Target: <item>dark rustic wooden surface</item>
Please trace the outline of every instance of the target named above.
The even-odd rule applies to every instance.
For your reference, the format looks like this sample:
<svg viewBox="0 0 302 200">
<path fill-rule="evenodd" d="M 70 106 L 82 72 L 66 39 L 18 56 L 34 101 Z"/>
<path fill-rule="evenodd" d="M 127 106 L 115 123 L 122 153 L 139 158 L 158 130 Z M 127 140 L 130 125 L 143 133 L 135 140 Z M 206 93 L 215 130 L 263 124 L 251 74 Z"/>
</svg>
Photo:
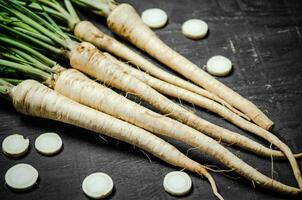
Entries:
<svg viewBox="0 0 302 200">
<path fill-rule="evenodd" d="M 302 152 L 302 88 L 302 0 L 272 0 L 268 1 L 256 0 L 252 1 L 242 0 L 123 0 L 132 4 L 140 12 L 147 8 L 158 7 L 164 9 L 169 17 L 169 24 L 164 28 L 156 31 L 165 42 L 195 63 L 202 67 L 210 57 L 219 54 L 230 58 L 234 64 L 234 70 L 231 75 L 220 80 L 252 101 L 268 114 L 275 123 L 274 133 L 290 146 L 294 152 Z M 8 200 L 73 199 L 71 200 L 88 199 L 82 194 L 81 183 L 85 176 L 93 172 L 102 171 L 107 173 L 114 179 L 115 189 L 109 199 L 215 199 L 207 181 L 191 173 L 192 180 L 194 186 L 192 192 L 184 198 L 176 198 L 165 193 L 162 184 L 165 174 L 176 169 L 149 155 L 151 163 L 142 151 L 127 144 L 108 139 L 108 144 L 89 131 L 55 122 L 24 116 L 17 113 L 10 104 L 0 100 L 0 141 L 10 134 L 19 133 L 29 138 L 31 147 L 27 155 L 19 159 L 10 159 L 0 153 L 0 200 Z M 221 174 L 214 174 L 220 193 L 227 199 L 251 199 L 255 200 L 272 199 L 294 199 L 276 193 L 262 190 L 258 188 L 254 189 L 252 184 L 242 179 L 233 179 L 239 176 L 232 174 L 228 176 Z M 26 193 L 14 193 L 5 185 L 4 174 L 9 167 L 22 162 L 32 164 L 39 172 L 40 178 L 35 188 Z M 46 157 L 38 154 L 34 148 L 34 141 L 37 136 L 45 131 L 53 131 L 60 134 L 64 143 L 64 150 L 56 156 Z M 193 41 L 185 38 L 181 33 L 181 26 L 184 21 L 191 18 L 197 18 L 205 20 L 209 26 L 210 32 L 206 39 L 198 41 Z M 271 163 L 269 159 L 260 158 L 238 149 L 229 147 L 238 156 L 265 174 L 271 176 Z M 274 177 L 279 180 L 291 185 L 296 185 L 290 168 L 287 162 L 274 161 Z M 248 136 L 248 134 L 219 118 L 203 110 L 196 108 L 197 114 L 217 124 Z M 220 164 L 209 157 L 195 150 L 188 153 L 190 157 L 206 165 L 214 165 L 223 168 Z M 104 21 L 96 16 L 83 12 L 82 16 L 96 22 L 105 32 L 110 33 L 104 26 Z M 178 142 L 168 140 L 185 153 L 188 147 Z"/>
</svg>

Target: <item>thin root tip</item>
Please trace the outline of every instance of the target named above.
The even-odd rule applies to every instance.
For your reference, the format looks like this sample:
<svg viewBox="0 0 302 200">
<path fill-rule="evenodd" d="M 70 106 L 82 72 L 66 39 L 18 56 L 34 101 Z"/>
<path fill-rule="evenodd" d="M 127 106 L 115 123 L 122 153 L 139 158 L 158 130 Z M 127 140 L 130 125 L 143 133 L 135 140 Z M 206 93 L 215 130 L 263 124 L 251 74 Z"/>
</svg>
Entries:
<svg viewBox="0 0 302 200">
<path fill-rule="evenodd" d="M 206 169 L 202 168 L 204 170 L 199 171 L 198 169 L 197 172 L 197 173 L 202 176 L 205 176 L 208 180 L 211 186 L 213 192 L 216 197 L 220 200 L 224 200 L 224 199 L 219 193 L 217 188 L 216 183 L 212 176 L 207 171 L 203 171 Z"/>
</svg>

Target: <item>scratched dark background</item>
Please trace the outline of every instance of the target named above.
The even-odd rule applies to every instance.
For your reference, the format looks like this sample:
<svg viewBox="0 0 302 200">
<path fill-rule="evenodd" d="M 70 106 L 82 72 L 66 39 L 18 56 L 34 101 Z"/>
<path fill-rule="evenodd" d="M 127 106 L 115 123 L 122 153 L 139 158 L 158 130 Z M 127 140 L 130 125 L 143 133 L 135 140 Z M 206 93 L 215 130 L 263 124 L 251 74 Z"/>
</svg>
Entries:
<svg viewBox="0 0 302 200">
<path fill-rule="evenodd" d="M 276 124 L 273 132 L 290 146 L 294 152 L 302 152 L 302 87 L 302 0 L 272 0 L 268 1 L 256 0 L 252 1 L 242 0 L 124 0 L 133 5 L 140 13 L 145 9 L 155 7 L 163 8 L 169 16 L 169 22 L 165 28 L 155 31 L 163 41 L 201 67 L 205 64 L 210 57 L 218 54 L 223 55 L 231 59 L 234 65 L 234 69 L 231 76 L 218 79 L 249 99 L 261 108 Z M 81 184 L 85 176 L 98 171 L 107 172 L 114 180 L 115 188 L 109 199 L 215 199 L 207 181 L 194 174 L 190 173 L 194 187 L 190 194 L 182 198 L 176 198 L 167 194 L 162 187 L 162 182 L 166 173 L 178 169 L 171 166 L 150 155 L 151 163 L 143 152 L 127 144 L 106 138 L 108 143 L 89 131 L 60 123 L 24 116 L 17 113 L 10 104 L 1 99 L 0 104 L 0 141 L 10 134 L 19 133 L 29 138 L 31 147 L 27 155 L 19 159 L 10 159 L 0 153 L 0 200 L 74 199 L 87 199 L 82 192 Z M 294 199 L 276 193 L 253 187 L 252 183 L 238 178 L 237 174 L 213 174 L 219 188 L 220 193 L 227 199 L 233 200 L 238 199 L 260 200 L 267 199 Z M 40 178 L 38 184 L 30 191 L 23 193 L 12 192 L 5 184 L 4 175 L 7 169 L 16 164 L 22 162 L 32 164 L 39 172 Z M 64 143 L 64 150 L 54 157 L 45 157 L 36 152 L 34 148 L 34 141 L 37 136 L 45 131 L 53 131 L 60 134 Z M 198 41 L 193 41 L 186 38 L 181 34 L 181 26 L 184 21 L 191 18 L 200 18 L 208 23 L 210 32 L 205 39 Z M 228 147 L 238 156 L 265 174 L 271 176 L 271 161 L 232 147 Z M 291 170 L 287 162 L 283 161 L 274 161 L 274 178 L 288 184 L 296 186 Z M 245 135 L 249 135 L 224 120 L 204 110 L 196 108 L 197 114 L 210 121 Z M 206 165 L 214 165 L 223 168 L 218 162 L 195 150 L 188 153 L 190 157 Z M 110 33 L 105 27 L 105 21 L 92 14 L 81 12 L 81 16 L 97 23 L 105 32 Z M 189 147 L 175 141 L 168 140 L 177 147 L 185 153 Z"/>
</svg>

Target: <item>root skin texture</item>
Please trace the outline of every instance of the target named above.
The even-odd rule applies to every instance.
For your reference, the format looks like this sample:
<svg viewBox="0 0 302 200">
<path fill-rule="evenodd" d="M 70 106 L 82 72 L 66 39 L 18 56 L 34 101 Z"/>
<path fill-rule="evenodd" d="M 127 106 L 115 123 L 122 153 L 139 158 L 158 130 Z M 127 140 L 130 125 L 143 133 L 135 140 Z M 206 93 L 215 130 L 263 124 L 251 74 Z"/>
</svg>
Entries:
<svg viewBox="0 0 302 200">
<path fill-rule="evenodd" d="M 115 39 L 107 35 L 101 31 L 95 26 L 91 22 L 85 21 L 80 21 L 76 26 L 74 30 L 74 34 L 78 37 L 85 41 L 89 42 L 93 44 L 100 49 L 104 51 L 110 52 L 118 57 L 128 61 L 139 68 L 143 70 L 147 73 L 162 80 L 166 82 L 190 91 L 213 100 L 225 106 L 233 112 L 246 119 L 249 120 L 251 119 L 247 116 L 233 107 L 225 101 L 217 96 L 191 83 L 169 73 L 161 69 L 146 59 Z"/>
<path fill-rule="evenodd" d="M 156 90 L 163 94 L 185 101 L 201 107 L 205 109 L 215 113 L 221 116 L 225 119 L 231 122 L 244 130 L 248 131 L 258 136 L 271 134 L 269 132 L 262 128 L 250 122 L 245 120 L 224 107 L 224 106 L 206 98 L 181 88 L 175 86 L 155 78 L 143 72 L 133 68 L 125 63 L 119 61 L 108 53 L 104 53 L 105 56 L 113 62 L 119 65 L 124 72 L 134 77 L 147 84 Z M 242 148 L 250 151 L 261 156 L 268 157 L 273 157 L 279 159 L 286 158 L 282 152 L 274 150 L 267 148 L 252 140 L 235 132 L 230 131 L 226 131 L 217 134 L 211 132 L 206 134 L 216 139 L 229 144 L 238 146 Z M 301 154 L 296 154 L 295 157 L 301 157 Z"/>
<path fill-rule="evenodd" d="M 119 4 L 110 14 L 107 19 L 108 27 L 114 32 L 123 37 L 156 59 L 193 82 L 223 99 L 230 104 L 241 111 L 249 117 L 257 124 L 267 130 L 270 130 L 274 123 L 261 111 L 252 103 L 235 92 L 226 86 L 185 58 L 173 50 L 160 40 L 152 30 L 142 22 L 142 20 L 133 7 L 128 4 Z"/>
<path fill-rule="evenodd" d="M 58 92 L 69 98 L 73 99 L 73 100 L 123 120 L 157 134 L 165 135 L 176 139 L 175 135 L 171 135 L 171 132 L 175 134 L 183 129 L 179 129 L 180 123 L 167 117 L 158 114 L 144 107 L 137 104 L 118 94 L 112 90 L 93 81 L 75 69 L 70 69 L 61 73 L 57 78 L 54 89 Z M 278 158 L 284 158 L 283 152 L 269 149 L 235 132 L 234 135 L 226 135 L 226 137 L 220 137 L 221 141 L 227 142 L 236 141 L 235 144 L 262 156 Z M 195 130 L 190 128 L 191 129 L 184 129 L 182 134 L 186 134 L 186 132 L 191 131 L 196 132 Z M 188 142 L 183 137 L 179 138 L 184 142 Z M 179 124 L 176 130 L 175 128 L 175 124 Z M 196 143 L 190 144 L 195 146 L 196 148 Z"/>
<path fill-rule="evenodd" d="M 150 153 L 164 161 L 172 165 L 189 170 L 207 178 L 208 178 L 215 195 L 217 195 L 217 189 L 215 183 L 213 183 L 212 178 L 205 168 L 201 165 L 192 160 L 179 151 L 173 146 L 149 132 L 108 115 L 78 103 L 64 96 L 33 80 L 26 80 L 13 88 L 10 94 L 15 108 L 19 112 L 28 115 L 38 117 L 55 120 L 87 129 L 128 143 L 138 147 Z M 288 189 L 292 189 L 290 186 Z M 293 192 L 296 192 L 294 188 Z"/>
<path fill-rule="evenodd" d="M 163 113 L 168 114 L 180 121 L 191 126 L 197 127 L 200 129 L 219 133 L 219 132 L 224 131 L 224 129 L 199 118 L 199 117 L 174 103 L 156 91 L 146 84 L 120 70 L 119 66 L 106 59 L 106 56 L 99 51 L 91 44 L 83 42 L 76 48 L 71 51 L 70 63 L 72 67 L 81 71 L 101 81 L 106 85 L 109 85 L 124 91 L 133 93 L 152 105 L 158 109 Z M 199 132 L 191 133 L 195 130 L 190 128 L 191 132 L 184 134 L 179 133 L 174 136 L 178 137 L 192 146 L 198 147 L 201 151 L 210 155 L 246 178 L 254 182 L 263 187 L 272 189 L 280 192 L 291 193 L 297 193 L 299 190 L 285 185 L 279 182 L 273 180 L 262 174 L 238 158 L 213 139 Z M 292 167 L 296 170 L 300 170 L 293 164 L 297 165 L 296 161 L 292 155 L 293 160 L 291 160 Z M 287 156 L 290 153 L 285 152 Z M 195 142 L 194 145 L 191 143 Z"/>
</svg>

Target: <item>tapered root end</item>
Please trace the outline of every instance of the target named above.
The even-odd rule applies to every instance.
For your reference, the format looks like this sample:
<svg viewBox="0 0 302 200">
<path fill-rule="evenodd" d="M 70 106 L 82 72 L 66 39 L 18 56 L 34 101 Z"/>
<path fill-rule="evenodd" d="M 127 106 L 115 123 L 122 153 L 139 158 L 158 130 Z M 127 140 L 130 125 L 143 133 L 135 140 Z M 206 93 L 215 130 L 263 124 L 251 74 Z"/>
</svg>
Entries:
<svg viewBox="0 0 302 200">
<path fill-rule="evenodd" d="M 271 131 L 273 130 L 275 124 L 273 122 L 267 126 L 266 130 Z"/>
<path fill-rule="evenodd" d="M 219 193 L 217 188 L 216 183 L 212 176 L 204 169 L 206 168 L 199 168 L 196 170 L 196 174 L 197 173 L 201 176 L 205 176 L 208 180 L 211 186 L 213 192 L 216 197 L 220 200 L 224 200 L 224 199 Z"/>
<path fill-rule="evenodd" d="M 296 153 L 295 155 L 294 153 L 294 157 L 297 159 L 301 159 L 302 157 L 302 153 Z"/>
<path fill-rule="evenodd" d="M 253 121 L 258 125 L 263 128 L 269 131 L 271 131 L 272 130 L 274 126 L 274 122 L 269 119 L 268 117 L 261 113 L 262 114 L 258 114 L 256 117 L 252 118 L 252 122 Z"/>
</svg>

